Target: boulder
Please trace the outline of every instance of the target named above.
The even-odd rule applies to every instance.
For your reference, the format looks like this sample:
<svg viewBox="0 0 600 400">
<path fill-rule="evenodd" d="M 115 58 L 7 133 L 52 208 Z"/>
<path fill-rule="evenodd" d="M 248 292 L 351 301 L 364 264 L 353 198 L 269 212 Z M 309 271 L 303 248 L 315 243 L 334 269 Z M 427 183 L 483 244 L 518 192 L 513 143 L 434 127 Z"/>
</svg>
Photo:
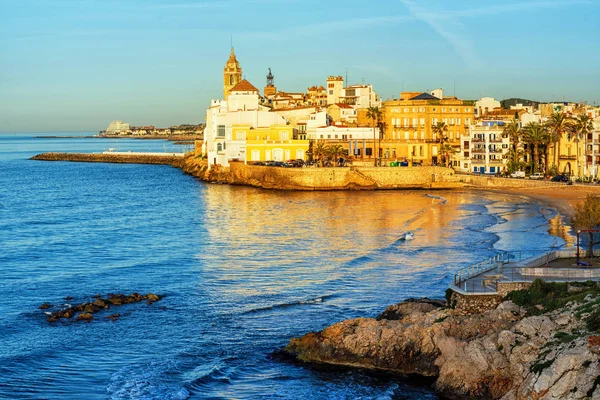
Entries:
<svg viewBox="0 0 600 400">
<path fill-rule="evenodd" d="M 146 296 L 146 299 L 150 302 L 156 302 L 160 300 L 160 298 L 159 296 L 152 293 L 148 293 Z"/>
<path fill-rule="evenodd" d="M 52 307 L 52 305 L 48 303 L 44 303 L 37 308 L 42 309 L 48 309 Z"/>
<path fill-rule="evenodd" d="M 89 321 L 93 319 L 93 314 L 91 313 L 87 313 L 83 312 L 85 313 L 81 313 L 77 316 L 77 320 L 82 320 Z"/>
</svg>

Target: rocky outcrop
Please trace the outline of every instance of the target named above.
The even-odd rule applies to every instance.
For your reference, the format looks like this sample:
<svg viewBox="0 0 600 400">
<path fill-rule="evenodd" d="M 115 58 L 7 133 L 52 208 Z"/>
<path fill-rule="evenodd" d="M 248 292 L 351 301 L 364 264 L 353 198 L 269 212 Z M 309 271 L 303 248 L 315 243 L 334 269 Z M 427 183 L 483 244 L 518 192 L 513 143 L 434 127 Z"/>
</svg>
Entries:
<svg viewBox="0 0 600 400">
<path fill-rule="evenodd" d="M 527 316 L 523 309 L 508 301 L 502 303 L 495 309 L 482 314 L 460 315 L 429 300 L 423 301 L 410 300 L 390 307 L 376 319 L 361 318 L 340 322 L 319 332 L 313 332 L 291 340 L 285 350 L 302 361 L 381 370 L 403 375 L 414 374 L 437 378 L 433 387 L 440 393 L 450 398 L 517 399 L 573 399 L 600 398 L 600 345 L 586 329 L 584 321 L 576 316 L 582 305 L 574 303 L 558 311 L 538 316 Z"/>
<path fill-rule="evenodd" d="M 71 319 L 77 315 L 76 320 L 90 321 L 94 318 L 94 314 L 104 310 L 108 310 L 112 306 L 117 306 L 145 301 L 149 304 L 159 301 L 161 297 L 155 294 L 151 293 L 144 295 L 134 292 L 129 295 L 109 293 L 105 300 L 99 295 L 94 295 L 95 301 L 86 302 L 75 305 L 66 305 L 66 308 L 62 308 L 53 312 L 46 312 L 48 322 L 56 322 L 62 319 Z M 120 314 L 113 314 L 105 318 L 115 320 L 120 317 Z M 38 308 L 43 309 L 47 309 L 51 307 L 48 303 L 44 303 Z M 68 296 L 64 299 L 72 299 L 72 297 Z"/>
</svg>

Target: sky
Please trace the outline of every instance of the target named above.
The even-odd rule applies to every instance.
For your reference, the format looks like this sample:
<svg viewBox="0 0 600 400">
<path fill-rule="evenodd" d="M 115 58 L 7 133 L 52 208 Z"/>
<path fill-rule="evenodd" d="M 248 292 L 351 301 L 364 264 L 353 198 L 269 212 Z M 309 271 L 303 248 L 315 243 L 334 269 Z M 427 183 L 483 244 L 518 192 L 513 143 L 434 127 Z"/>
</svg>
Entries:
<svg viewBox="0 0 600 400">
<path fill-rule="evenodd" d="M 348 75 L 348 83 L 371 83 L 383 99 L 398 98 L 401 91 L 423 91 L 443 87 L 446 94 L 465 99 L 518 97 L 542 101 L 563 100 L 600 104 L 600 54 L 597 43 L 600 35 L 600 0 L 517 0 L 496 1 L 405 0 L 287 0 L 0 0 L 0 132 L 93 132 L 105 129 L 113 119 L 133 124 L 166 127 L 178 124 L 203 122 L 211 99 L 222 99 L 223 68 L 233 44 L 245 78 L 262 91 L 269 67 L 274 72 L 276 88 L 285 92 L 304 91 L 312 85 L 324 85 L 328 75 Z"/>
</svg>

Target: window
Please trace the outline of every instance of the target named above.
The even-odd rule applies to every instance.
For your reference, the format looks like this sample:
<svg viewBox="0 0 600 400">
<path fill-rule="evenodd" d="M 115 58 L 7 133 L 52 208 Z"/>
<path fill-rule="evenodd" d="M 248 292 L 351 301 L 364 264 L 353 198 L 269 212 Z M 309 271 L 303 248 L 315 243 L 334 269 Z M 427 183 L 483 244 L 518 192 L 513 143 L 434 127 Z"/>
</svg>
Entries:
<svg viewBox="0 0 600 400">
<path fill-rule="evenodd" d="M 279 132 L 280 134 L 280 139 L 281 141 L 285 141 L 289 140 L 289 132 L 283 130 Z"/>
<path fill-rule="evenodd" d="M 409 124 L 409 120 L 408 118 L 404 118 L 404 126 L 408 126 Z"/>
<path fill-rule="evenodd" d="M 450 118 L 450 125 L 454 125 L 454 118 Z"/>
<path fill-rule="evenodd" d="M 413 139 L 416 140 L 418 139 L 418 135 L 417 131 L 414 131 L 413 134 Z"/>
<path fill-rule="evenodd" d="M 419 146 L 419 154 L 422 158 L 423 154 L 423 146 Z"/>
<path fill-rule="evenodd" d="M 409 139 L 409 133 L 410 132 L 406 131 L 404 133 L 404 139 L 407 140 Z"/>
<path fill-rule="evenodd" d="M 218 125 L 217 128 L 217 136 L 220 137 L 225 137 L 225 125 Z"/>
<path fill-rule="evenodd" d="M 425 132 L 423 131 L 421 131 L 421 139 L 424 140 L 425 138 Z"/>
<path fill-rule="evenodd" d="M 417 108 L 412 108 L 412 112 L 417 112 Z"/>
<path fill-rule="evenodd" d="M 352 135 L 348 135 L 349 139 L 352 139 Z"/>
<path fill-rule="evenodd" d="M 465 108 L 465 112 L 470 112 L 470 108 Z"/>
<path fill-rule="evenodd" d="M 446 112 L 446 108 L 442 108 L 442 112 Z"/>
<path fill-rule="evenodd" d="M 367 156 L 371 156 L 372 154 L 372 148 L 366 148 L 365 151 L 365 155 Z"/>
<path fill-rule="evenodd" d="M 453 140 L 454 138 L 454 134 L 451 130 L 449 133 L 449 140 Z"/>
<path fill-rule="evenodd" d="M 419 108 L 419 112 L 425 112 L 425 108 L 424 107 L 420 107 L 422 108 Z"/>
<path fill-rule="evenodd" d="M 436 108 L 434 106 L 433 111 L 434 112 L 436 112 Z"/>
<path fill-rule="evenodd" d="M 466 169 L 468 168 L 468 164 L 466 163 L 464 163 L 463 168 Z"/>
<path fill-rule="evenodd" d="M 465 120 L 465 124 L 466 126 L 470 126 L 470 118 L 466 118 Z"/>
<path fill-rule="evenodd" d="M 414 127 L 418 126 L 418 118 L 413 118 L 412 121 L 412 126 Z"/>
<path fill-rule="evenodd" d="M 217 143 L 217 152 L 221 152 L 223 151 L 223 147 L 221 143 Z"/>
<path fill-rule="evenodd" d="M 461 124 L 461 118 L 457 118 L 456 120 L 456 124 L 459 125 Z"/>
<path fill-rule="evenodd" d="M 404 108 L 404 113 L 408 113 L 409 112 L 409 108 Z"/>
<path fill-rule="evenodd" d="M 246 138 L 246 132 L 244 131 L 237 131 L 236 134 L 236 140 L 245 140 Z"/>
<path fill-rule="evenodd" d="M 333 95 L 333 90 L 329 90 L 329 94 L 332 95 Z"/>
<path fill-rule="evenodd" d="M 438 119 L 436 118 L 432 118 L 432 125 L 437 125 L 438 121 Z"/>
<path fill-rule="evenodd" d="M 329 133 L 327 136 L 328 139 L 331 139 L 331 135 Z"/>
<path fill-rule="evenodd" d="M 229 84 L 232 85 L 234 84 L 234 79 L 233 75 L 230 75 L 229 78 L 230 78 L 229 80 Z"/>
<path fill-rule="evenodd" d="M 421 127 L 424 127 L 425 125 L 425 118 L 420 118 L 419 122 Z"/>
<path fill-rule="evenodd" d="M 223 142 L 223 150 L 226 150 L 226 142 Z"/>
<path fill-rule="evenodd" d="M 333 137 L 336 139 L 338 139 L 338 135 L 337 134 Z"/>
<path fill-rule="evenodd" d="M 445 125 L 446 124 L 448 123 L 448 119 L 447 118 L 443 118 L 442 121 Z"/>
</svg>

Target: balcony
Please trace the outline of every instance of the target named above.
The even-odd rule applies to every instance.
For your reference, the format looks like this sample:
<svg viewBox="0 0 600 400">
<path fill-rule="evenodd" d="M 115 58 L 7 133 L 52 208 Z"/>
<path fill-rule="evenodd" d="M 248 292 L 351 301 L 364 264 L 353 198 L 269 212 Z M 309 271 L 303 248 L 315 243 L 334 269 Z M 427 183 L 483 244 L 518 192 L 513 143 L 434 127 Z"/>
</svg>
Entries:
<svg viewBox="0 0 600 400">
<path fill-rule="evenodd" d="M 497 139 L 492 139 L 490 138 L 489 142 L 492 143 L 502 143 L 502 139 L 500 138 L 501 139 L 495 138 Z"/>
<path fill-rule="evenodd" d="M 486 149 L 484 148 L 473 148 L 472 147 L 471 152 L 476 153 L 486 153 Z"/>
<path fill-rule="evenodd" d="M 575 155 L 559 155 L 559 159 L 564 160 L 576 160 L 577 158 L 577 156 Z"/>
</svg>

